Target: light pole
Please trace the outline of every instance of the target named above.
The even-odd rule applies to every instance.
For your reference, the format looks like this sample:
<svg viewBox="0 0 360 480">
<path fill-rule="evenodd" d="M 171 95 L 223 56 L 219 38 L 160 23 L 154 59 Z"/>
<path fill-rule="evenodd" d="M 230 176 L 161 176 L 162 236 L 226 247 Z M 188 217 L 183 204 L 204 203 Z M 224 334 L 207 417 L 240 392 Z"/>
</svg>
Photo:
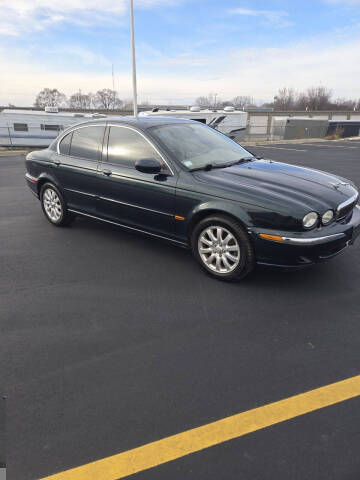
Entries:
<svg viewBox="0 0 360 480">
<path fill-rule="evenodd" d="M 131 40 L 132 62 L 132 72 L 133 94 L 133 105 L 134 115 L 136 118 L 138 114 L 137 103 L 137 93 L 136 74 L 136 70 L 135 47 L 134 24 L 134 15 L 133 0 L 130 0 L 130 20 Z"/>
</svg>

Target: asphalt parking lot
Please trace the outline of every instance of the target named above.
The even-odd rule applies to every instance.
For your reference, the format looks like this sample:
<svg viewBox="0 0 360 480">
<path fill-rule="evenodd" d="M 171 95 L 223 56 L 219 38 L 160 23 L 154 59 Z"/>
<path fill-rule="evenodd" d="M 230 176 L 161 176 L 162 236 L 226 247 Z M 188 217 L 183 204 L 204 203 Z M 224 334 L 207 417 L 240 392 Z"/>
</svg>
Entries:
<svg viewBox="0 0 360 480">
<path fill-rule="evenodd" d="M 260 269 L 238 284 L 222 283 L 205 275 L 193 260 L 189 252 L 160 241 L 125 232 L 115 227 L 80 218 L 69 228 L 60 229 L 52 226 L 44 219 L 38 200 L 30 194 L 24 179 L 24 156 L 0 156 L 0 274 L 1 392 L 7 395 L 7 456 L 8 480 L 33 480 L 93 462 L 232 415 L 359 375 L 360 317 L 360 241 L 329 262 L 296 272 Z M 360 479 L 360 398 L 353 398 L 271 426 L 132 475 L 133 480 L 241 480 Z M 268 158 L 328 171 L 349 178 L 360 187 L 360 142 L 314 143 L 249 147 L 251 151 Z M 96 479 L 112 478 L 99 470 Z"/>
</svg>

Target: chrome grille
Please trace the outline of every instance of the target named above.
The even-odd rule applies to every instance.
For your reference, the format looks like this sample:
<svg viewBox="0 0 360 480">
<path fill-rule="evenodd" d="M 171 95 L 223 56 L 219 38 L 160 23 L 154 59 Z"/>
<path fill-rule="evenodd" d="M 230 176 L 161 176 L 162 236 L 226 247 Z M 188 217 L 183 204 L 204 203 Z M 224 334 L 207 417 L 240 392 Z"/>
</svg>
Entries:
<svg viewBox="0 0 360 480">
<path fill-rule="evenodd" d="M 338 220 L 342 219 L 346 217 L 352 212 L 354 208 L 357 203 L 359 195 L 359 194 L 354 187 L 353 189 L 356 193 L 351 197 L 344 202 L 339 205 L 338 206 L 336 213 L 336 219 Z"/>
<path fill-rule="evenodd" d="M 348 216 L 353 210 L 356 204 L 356 202 L 354 202 L 350 204 L 346 206 L 345 206 L 337 211 L 337 219 L 339 220 L 344 218 Z"/>
</svg>

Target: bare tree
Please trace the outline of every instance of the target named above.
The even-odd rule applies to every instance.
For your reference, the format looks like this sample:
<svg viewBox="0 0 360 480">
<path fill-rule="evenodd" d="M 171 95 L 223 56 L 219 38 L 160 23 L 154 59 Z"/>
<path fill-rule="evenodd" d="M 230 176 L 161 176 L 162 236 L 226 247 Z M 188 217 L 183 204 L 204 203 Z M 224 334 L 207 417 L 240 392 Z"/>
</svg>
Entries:
<svg viewBox="0 0 360 480">
<path fill-rule="evenodd" d="M 199 96 L 195 101 L 196 105 L 206 108 L 210 106 L 210 101 L 208 97 L 206 96 Z"/>
<path fill-rule="evenodd" d="M 215 108 L 223 103 L 220 98 L 217 98 L 217 94 L 210 93 L 206 96 L 202 96 L 198 97 L 195 101 L 196 105 L 197 105 L 204 108 Z"/>
<path fill-rule="evenodd" d="M 343 98 L 337 98 L 331 108 L 333 110 L 352 110 L 357 109 L 358 102 L 355 100 L 351 100 Z"/>
<path fill-rule="evenodd" d="M 321 110 L 328 109 L 330 105 L 330 102 L 332 94 L 331 90 L 328 89 L 322 86 L 317 87 L 311 87 L 306 90 L 305 94 L 307 98 L 309 110 Z"/>
<path fill-rule="evenodd" d="M 35 107 L 41 107 L 43 108 L 47 106 L 66 106 L 67 101 L 65 95 L 57 90 L 59 89 L 53 89 L 45 88 L 37 94 L 34 104 Z"/>
<path fill-rule="evenodd" d="M 235 96 L 232 101 L 232 105 L 236 108 L 241 108 L 251 106 L 255 105 L 254 104 L 254 100 L 252 97 L 248 96 Z"/>
<path fill-rule="evenodd" d="M 77 92 L 71 95 L 69 99 L 69 107 L 71 108 L 84 110 L 92 108 L 91 107 L 91 106 L 93 98 L 93 94 L 91 93 L 86 94 L 82 94 L 80 90 Z"/>
<path fill-rule="evenodd" d="M 230 100 L 225 100 L 220 102 L 216 105 L 221 108 L 225 108 L 227 106 L 233 106 L 233 102 Z"/>
<path fill-rule="evenodd" d="M 296 99 L 294 107 L 294 110 L 300 110 L 304 111 L 309 109 L 308 100 L 306 93 L 302 92 L 296 94 Z"/>
<path fill-rule="evenodd" d="M 274 108 L 277 110 L 289 110 L 294 109 L 295 105 L 296 95 L 294 89 L 292 88 L 282 87 L 284 88 L 279 89 L 277 94 L 274 98 Z"/>
<path fill-rule="evenodd" d="M 103 89 L 96 92 L 93 99 L 93 103 L 95 107 L 100 109 L 109 110 L 122 107 L 123 103 L 119 98 L 117 92 L 113 90 L 109 89 Z"/>
</svg>

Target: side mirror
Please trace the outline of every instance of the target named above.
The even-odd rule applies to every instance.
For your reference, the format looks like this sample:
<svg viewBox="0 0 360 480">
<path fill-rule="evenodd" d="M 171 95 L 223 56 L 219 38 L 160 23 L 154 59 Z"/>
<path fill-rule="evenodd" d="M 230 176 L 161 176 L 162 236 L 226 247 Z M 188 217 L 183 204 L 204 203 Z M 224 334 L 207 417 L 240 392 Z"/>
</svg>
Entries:
<svg viewBox="0 0 360 480">
<path fill-rule="evenodd" d="M 135 169 L 139 171 L 145 173 L 152 174 L 156 174 L 160 173 L 162 167 L 159 161 L 153 158 L 145 158 L 138 160 L 135 164 Z"/>
</svg>

